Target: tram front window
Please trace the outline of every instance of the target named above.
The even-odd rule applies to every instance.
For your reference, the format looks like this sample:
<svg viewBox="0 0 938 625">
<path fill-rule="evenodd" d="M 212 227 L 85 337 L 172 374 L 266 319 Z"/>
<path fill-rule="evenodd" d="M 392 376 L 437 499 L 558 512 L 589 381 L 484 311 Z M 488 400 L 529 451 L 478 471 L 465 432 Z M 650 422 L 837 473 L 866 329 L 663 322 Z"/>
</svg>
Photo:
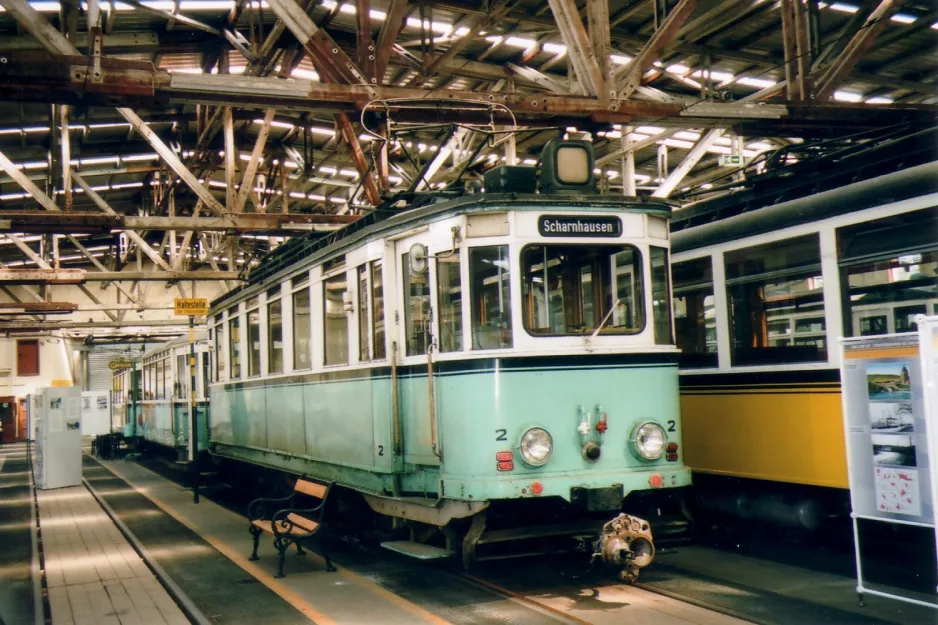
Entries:
<svg viewBox="0 0 938 625">
<path fill-rule="evenodd" d="M 634 247 L 571 245 L 527 246 L 522 253 L 523 288 L 523 315 L 526 329 L 533 335 L 546 336 L 592 334 L 601 325 L 600 334 L 633 334 L 642 331 L 645 322 L 641 254 Z"/>
</svg>

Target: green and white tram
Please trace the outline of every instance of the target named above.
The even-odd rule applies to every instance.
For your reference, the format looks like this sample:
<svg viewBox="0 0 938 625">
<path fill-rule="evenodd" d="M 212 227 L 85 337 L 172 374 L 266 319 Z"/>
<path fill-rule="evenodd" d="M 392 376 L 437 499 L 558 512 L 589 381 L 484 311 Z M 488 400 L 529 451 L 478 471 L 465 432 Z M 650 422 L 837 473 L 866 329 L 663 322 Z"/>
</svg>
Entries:
<svg viewBox="0 0 938 625">
<path fill-rule="evenodd" d="M 135 360 L 130 368 L 115 372 L 112 389 L 112 431 L 122 431 L 125 437 L 139 437 L 147 443 L 178 451 L 183 458 L 188 448 L 191 419 L 189 411 L 191 376 L 188 364 L 190 349 L 188 337 L 181 337 L 151 349 Z M 196 365 L 195 408 L 199 432 L 198 442 L 200 451 L 208 448 L 208 405 L 205 389 L 211 359 L 206 331 L 196 331 L 195 344 Z"/>
<path fill-rule="evenodd" d="M 275 251 L 251 276 L 250 283 L 214 301 L 208 322 L 216 358 L 210 393 L 212 409 L 211 446 L 214 455 L 335 482 L 362 497 L 377 514 L 405 519 L 417 536 L 436 536 L 440 555 L 460 551 L 466 564 L 493 555 L 499 545 L 525 537 L 525 553 L 541 553 L 571 546 L 570 537 L 592 527 L 596 536 L 614 513 L 638 510 L 643 495 L 676 496 L 691 480 L 681 460 L 677 352 L 673 342 L 669 281 L 668 204 L 595 194 L 591 145 L 580 142 L 550 142 L 545 149 L 538 191 L 533 168 L 505 168 L 487 177 L 487 192 L 438 202 L 352 226 L 326 241 L 295 240 Z M 587 547 L 631 577 L 652 559 L 653 547 L 647 522 L 623 515 Z M 386 545 L 408 554 L 418 549 L 411 541 Z"/>
</svg>

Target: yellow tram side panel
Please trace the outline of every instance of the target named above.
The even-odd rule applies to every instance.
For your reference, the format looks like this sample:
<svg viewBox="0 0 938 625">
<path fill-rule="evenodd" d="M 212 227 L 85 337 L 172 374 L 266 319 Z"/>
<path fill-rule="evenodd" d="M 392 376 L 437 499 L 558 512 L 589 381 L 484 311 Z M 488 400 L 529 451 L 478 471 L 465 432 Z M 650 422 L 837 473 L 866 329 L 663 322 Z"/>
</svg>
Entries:
<svg viewBox="0 0 938 625">
<path fill-rule="evenodd" d="M 846 489 L 848 485 L 840 390 L 829 387 L 813 387 L 809 385 L 779 385 L 776 389 L 722 390 L 718 387 L 687 389 L 681 393 L 681 408 L 685 463 L 697 472 Z"/>
</svg>

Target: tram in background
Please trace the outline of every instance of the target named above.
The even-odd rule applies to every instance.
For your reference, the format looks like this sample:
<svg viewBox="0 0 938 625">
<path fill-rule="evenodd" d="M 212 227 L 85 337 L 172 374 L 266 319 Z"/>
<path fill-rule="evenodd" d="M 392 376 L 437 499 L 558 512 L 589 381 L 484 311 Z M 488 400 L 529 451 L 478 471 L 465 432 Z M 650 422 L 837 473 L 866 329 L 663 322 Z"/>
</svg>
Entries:
<svg viewBox="0 0 938 625">
<path fill-rule="evenodd" d="M 191 379 L 189 364 L 190 346 L 188 337 L 181 337 L 155 347 L 134 360 L 131 368 L 120 370 L 114 374 L 112 388 L 112 431 L 121 431 L 127 437 L 137 436 L 148 444 L 167 450 L 176 450 L 182 459 L 187 453 L 191 420 L 189 410 Z M 196 331 L 195 351 L 196 365 L 195 408 L 199 431 L 199 450 L 208 449 L 208 405 L 206 388 L 211 358 L 206 330 Z M 137 395 L 133 396 L 134 387 Z"/>
<path fill-rule="evenodd" d="M 695 500 L 707 510 L 809 530 L 816 529 L 827 514 L 846 512 L 848 484 L 840 391 L 838 338 L 916 331 L 915 315 L 938 313 L 938 164 L 935 160 L 935 130 L 917 136 L 926 156 L 909 168 L 915 151 L 889 146 L 888 160 L 906 159 L 906 168 L 820 193 L 765 206 L 785 197 L 782 187 L 796 178 L 781 175 L 759 208 L 750 197 L 728 196 L 685 209 L 672 229 L 674 297 L 677 345 L 682 349 L 680 378 L 685 460 L 695 474 Z M 799 182 L 815 191 L 818 183 L 807 177 Z M 840 178 L 859 175 L 845 169 Z"/>
<path fill-rule="evenodd" d="M 211 388 L 213 456 L 338 483 L 344 495 L 360 498 L 378 515 L 395 518 L 410 527 L 412 540 L 387 542 L 386 547 L 406 554 L 439 557 L 460 553 L 465 564 L 488 558 L 577 550 L 600 554 L 629 580 L 654 556 L 648 523 L 632 516 L 604 524 L 615 513 L 662 508 L 691 482 L 681 459 L 676 349 L 673 343 L 669 277 L 668 203 L 596 195 L 591 143 L 552 141 L 545 147 L 539 182 L 533 167 L 499 168 L 487 174 L 485 194 L 425 194 L 401 212 L 389 204 L 327 239 L 297 238 L 277 249 L 250 274 L 250 282 L 213 302 L 208 323 L 216 357 Z"/>
</svg>

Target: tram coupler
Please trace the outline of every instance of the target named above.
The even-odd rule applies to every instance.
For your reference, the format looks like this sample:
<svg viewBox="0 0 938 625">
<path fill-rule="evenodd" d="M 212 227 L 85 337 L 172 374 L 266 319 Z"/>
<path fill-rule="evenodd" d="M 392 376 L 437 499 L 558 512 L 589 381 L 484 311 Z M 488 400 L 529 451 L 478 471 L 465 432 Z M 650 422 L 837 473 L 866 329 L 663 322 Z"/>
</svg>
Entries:
<svg viewBox="0 0 938 625">
<path fill-rule="evenodd" d="M 622 513 L 604 525 L 600 536 L 595 545 L 594 560 L 600 559 L 607 568 L 618 572 L 619 580 L 628 583 L 635 582 L 638 578 L 640 569 L 647 567 L 654 560 L 655 548 L 650 525 L 646 520 Z"/>
</svg>

